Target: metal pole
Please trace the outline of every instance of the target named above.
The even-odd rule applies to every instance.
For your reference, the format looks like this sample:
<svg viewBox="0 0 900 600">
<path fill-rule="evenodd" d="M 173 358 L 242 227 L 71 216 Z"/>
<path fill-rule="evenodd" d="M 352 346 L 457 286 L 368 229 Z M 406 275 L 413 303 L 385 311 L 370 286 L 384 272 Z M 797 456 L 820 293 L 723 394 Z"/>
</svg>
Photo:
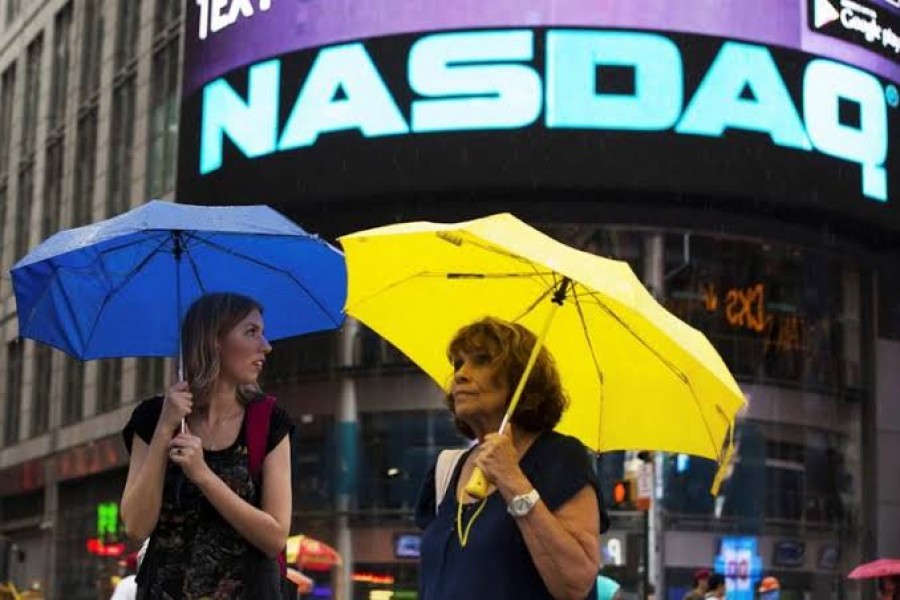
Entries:
<svg viewBox="0 0 900 600">
<path fill-rule="evenodd" d="M 342 369 L 337 430 L 338 446 L 338 472 L 337 476 L 338 492 L 336 497 L 337 523 L 337 550 L 342 558 L 337 587 L 341 593 L 336 596 L 339 600 L 351 600 L 353 596 L 353 560 L 352 534 L 348 516 L 357 487 L 357 465 L 359 429 L 355 379 L 352 369 L 356 364 L 356 350 L 359 326 L 355 319 L 348 317 L 343 326 L 340 336 L 340 365 Z"/>
<path fill-rule="evenodd" d="M 661 504 L 664 496 L 664 478 L 663 467 L 666 459 L 662 452 L 656 452 L 652 455 L 653 482 L 650 503 L 646 518 L 647 526 L 647 551 L 646 576 L 648 581 L 653 583 L 657 597 L 665 598 L 664 527 L 664 516 Z M 660 232 L 647 233 L 645 240 L 644 257 L 644 266 L 645 284 L 658 301 L 662 303 L 665 292 L 665 254 L 664 235 Z M 643 598 L 647 597 L 647 588 Z"/>
</svg>

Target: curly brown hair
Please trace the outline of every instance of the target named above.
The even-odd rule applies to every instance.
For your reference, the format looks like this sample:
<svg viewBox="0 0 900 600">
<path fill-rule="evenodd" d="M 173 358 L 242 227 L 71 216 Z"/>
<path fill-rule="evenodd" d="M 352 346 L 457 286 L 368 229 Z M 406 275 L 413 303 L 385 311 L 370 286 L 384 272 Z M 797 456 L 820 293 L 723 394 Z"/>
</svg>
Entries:
<svg viewBox="0 0 900 600">
<path fill-rule="evenodd" d="M 497 377 L 505 378 L 510 394 L 506 402 L 507 406 L 519 382 L 537 339 L 533 332 L 521 325 L 492 317 L 485 317 L 461 328 L 450 342 L 447 352 L 451 364 L 460 353 L 470 354 L 475 351 L 487 352 Z M 516 427 L 532 433 L 538 433 L 551 430 L 557 425 L 568 403 L 554 359 L 546 347 L 542 347 L 511 420 Z M 468 425 L 456 417 L 454 400 L 449 390 L 445 396 L 445 404 L 453 416 L 456 429 L 470 440 L 477 436 Z"/>
</svg>

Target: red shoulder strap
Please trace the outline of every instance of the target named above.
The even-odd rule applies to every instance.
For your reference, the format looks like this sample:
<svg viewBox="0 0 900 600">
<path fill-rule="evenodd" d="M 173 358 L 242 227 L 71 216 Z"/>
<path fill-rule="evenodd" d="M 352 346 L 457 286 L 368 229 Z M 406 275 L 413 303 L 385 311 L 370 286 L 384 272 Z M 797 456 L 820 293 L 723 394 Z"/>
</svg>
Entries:
<svg viewBox="0 0 900 600">
<path fill-rule="evenodd" d="M 275 397 L 267 395 L 263 398 L 250 402 L 247 407 L 247 446 L 250 475 L 256 480 L 260 479 L 262 465 L 266 454 L 266 447 L 269 431 L 270 419 L 275 403 Z"/>
<path fill-rule="evenodd" d="M 247 405 L 247 425 L 246 438 L 250 475 L 259 483 L 261 476 L 261 470 L 265 457 L 271 417 L 276 401 L 273 396 L 267 395 L 263 398 L 254 400 Z M 286 565 L 285 554 L 283 550 L 276 558 L 282 578 L 286 573 Z"/>
</svg>

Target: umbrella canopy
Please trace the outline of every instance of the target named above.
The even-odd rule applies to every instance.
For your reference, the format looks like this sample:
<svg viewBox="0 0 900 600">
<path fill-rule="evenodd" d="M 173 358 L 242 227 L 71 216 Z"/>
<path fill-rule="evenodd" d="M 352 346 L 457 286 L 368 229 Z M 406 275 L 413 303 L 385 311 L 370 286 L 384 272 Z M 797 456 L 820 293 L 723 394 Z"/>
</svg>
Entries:
<svg viewBox="0 0 900 600">
<path fill-rule="evenodd" d="M 334 566 L 338 566 L 342 564 L 341 556 L 334 548 L 323 542 L 304 535 L 296 535 L 288 538 L 286 545 L 286 559 L 288 563 L 297 565 L 301 570 L 316 571 L 328 571 Z"/>
<path fill-rule="evenodd" d="M 744 396 L 720 357 L 704 335 L 672 315 L 655 300 L 625 262 L 606 259 L 568 247 L 534 229 L 507 213 L 458 224 L 406 223 L 354 233 L 340 239 L 346 254 L 349 278 L 347 311 L 403 351 L 441 386 L 450 384 L 453 369 L 446 355 L 446 346 L 460 327 L 488 315 L 523 324 L 535 333 L 542 332 L 551 314 L 557 315 L 546 335 L 546 345 L 553 354 L 571 402 L 557 429 L 576 436 L 596 451 L 637 449 L 679 452 L 727 462 L 734 419 L 744 402 Z M 554 295 L 562 305 L 554 309 Z"/>
<path fill-rule="evenodd" d="M 862 564 L 853 569 L 847 577 L 851 579 L 865 579 L 895 576 L 900 576 L 900 559 L 880 559 L 871 562 Z"/>
<path fill-rule="evenodd" d="M 341 310 L 346 294 L 346 270 L 342 253 L 267 206 L 207 207 L 151 201 L 129 212 L 99 223 L 61 232 L 47 239 L 10 270 L 16 297 L 20 335 L 55 347 L 82 360 L 131 356 L 175 356 L 178 352 L 181 318 L 191 303 L 206 292 L 238 292 L 252 297 L 265 308 L 267 338 L 275 339 L 339 327 L 344 319 Z"/>
</svg>

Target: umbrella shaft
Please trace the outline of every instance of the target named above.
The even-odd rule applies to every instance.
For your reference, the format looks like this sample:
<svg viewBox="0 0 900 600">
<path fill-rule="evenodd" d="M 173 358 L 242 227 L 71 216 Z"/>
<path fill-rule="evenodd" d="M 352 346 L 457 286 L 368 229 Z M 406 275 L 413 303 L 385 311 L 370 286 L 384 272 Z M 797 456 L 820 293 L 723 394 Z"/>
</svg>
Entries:
<svg viewBox="0 0 900 600">
<path fill-rule="evenodd" d="M 546 339 L 549 330 L 560 304 L 552 301 L 550 312 L 536 341 L 506 412 L 500 426 L 499 431 L 500 435 L 504 433 L 516 409 L 528 379 Z"/>
</svg>

